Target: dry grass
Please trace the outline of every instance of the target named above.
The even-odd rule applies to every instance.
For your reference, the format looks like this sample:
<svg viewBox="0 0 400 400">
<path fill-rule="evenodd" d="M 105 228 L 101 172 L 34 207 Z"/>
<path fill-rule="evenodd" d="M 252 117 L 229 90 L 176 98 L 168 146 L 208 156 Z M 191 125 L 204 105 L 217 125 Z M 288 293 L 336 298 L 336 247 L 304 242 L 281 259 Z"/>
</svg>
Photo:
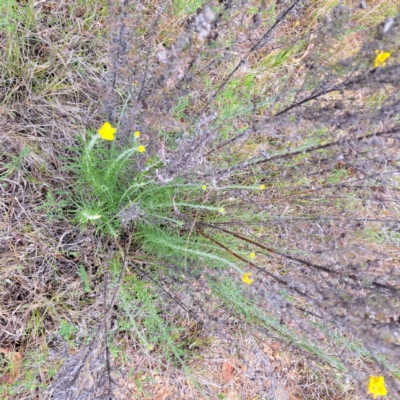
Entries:
<svg viewBox="0 0 400 400">
<path fill-rule="evenodd" d="M 80 230 L 73 224 L 65 193 L 75 182 L 64 157 L 73 153 L 78 138 L 101 123 L 104 114 L 104 70 L 108 62 L 107 9 L 104 1 L 62 0 L 58 1 L 10 2 L 0 6 L 6 22 L 0 33 L 0 160 L 1 195 L 0 200 L 0 347 L 22 354 L 23 363 L 18 380 L 12 387 L 2 385 L 3 399 L 44 399 L 46 390 L 66 358 L 78 354 L 101 322 L 104 314 L 104 280 L 109 270 L 107 243 L 99 242 L 93 229 Z M 188 342 L 187 370 L 183 369 L 172 360 L 162 360 L 160 347 L 145 352 L 128 332 L 115 334 L 111 368 L 116 369 L 120 391 L 114 394 L 118 399 L 262 399 L 263 394 L 272 399 L 358 399 L 356 390 L 350 382 L 340 387 L 334 371 L 295 348 L 281 343 L 268 332 L 258 333 L 236 329 L 239 322 L 227 317 L 220 304 L 206 304 L 208 313 L 226 324 L 224 334 L 198 329 L 177 305 L 166 310 L 181 329 L 181 339 Z M 285 79 L 289 84 L 302 81 L 302 56 L 310 50 L 306 40 L 312 38 L 318 19 L 338 2 L 325 0 L 299 17 L 300 27 L 292 19 L 283 26 L 277 37 L 291 38 L 295 34 L 301 34 L 305 41 L 293 45 L 291 52 L 283 64 L 271 67 L 268 60 L 280 51 L 266 54 L 260 51 L 250 56 L 248 68 L 259 65 L 255 73 L 258 85 L 257 95 L 277 92 L 278 84 L 270 83 Z M 367 10 L 359 12 L 358 21 L 369 29 L 394 8 L 388 1 L 373 1 Z M 154 45 L 172 40 L 184 20 L 183 12 L 179 17 L 168 14 L 161 16 L 159 36 L 150 38 Z M 364 32 L 355 32 L 345 37 L 336 56 L 341 59 L 354 53 L 363 39 Z M 268 232 L 279 248 L 303 247 L 296 239 L 300 224 L 284 235 Z M 287 201 L 287 191 L 274 186 L 270 192 L 278 216 L 285 216 L 285 210 L 294 204 Z M 388 258 L 378 268 L 391 268 L 398 263 L 398 247 L 394 244 L 383 246 Z M 340 238 L 340 232 L 332 230 L 327 236 L 318 237 L 316 224 L 314 244 L 324 250 L 329 247 L 328 238 Z M 256 140 L 237 148 L 238 157 L 267 148 Z M 341 238 L 343 247 L 356 239 L 360 245 L 383 251 L 376 242 L 370 245 L 371 237 L 358 237 Z M 105 368 L 101 350 L 93 354 L 93 366 L 99 374 Z M 228 69 L 213 71 L 213 87 L 222 82 Z M 285 264 L 265 259 L 273 271 L 284 271 Z M 349 363 L 365 365 L 362 357 L 349 353 Z M 204 104 L 200 95 L 191 112 L 197 112 Z M 241 82 L 246 79 L 247 74 L 244 68 L 235 78 Z M 227 39 L 240 26 L 234 25 L 225 31 Z M 239 129 L 249 123 L 245 117 L 237 122 Z M 251 45 L 244 39 L 240 51 L 245 52 Z M 347 215 L 358 217 L 355 206 Z M 369 230 L 372 236 L 377 229 L 371 222 Z M 373 209 L 363 217 L 376 217 Z M 132 251 L 130 262 L 140 257 Z M 8 365 L 3 359 L 0 367 Z M 253 1 L 255 7 L 261 2 Z"/>
</svg>

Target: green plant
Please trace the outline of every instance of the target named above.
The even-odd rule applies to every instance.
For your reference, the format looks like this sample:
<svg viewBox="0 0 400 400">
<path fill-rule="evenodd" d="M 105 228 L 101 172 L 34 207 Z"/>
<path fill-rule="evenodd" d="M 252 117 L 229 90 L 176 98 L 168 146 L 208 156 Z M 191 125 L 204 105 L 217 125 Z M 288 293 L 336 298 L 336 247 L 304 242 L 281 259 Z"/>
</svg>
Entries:
<svg viewBox="0 0 400 400">
<path fill-rule="evenodd" d="M 68 341 L 72 338 L 73 334 L 77 331 L 77 328 L 72 325 L 68 324 L 65 320 L 61 320 L 59 334 L 60 332 L 60 336 L 65 340 Z"/>
<path fill-rule="evenodd" d="M 15 172 L 21 169 L 25 158 L 30 152 L 29 148 L 23 148 L 21 152 L 18 156 L 13 156 L 11 157 L 11 161 L 5 165 L 6 170 L 3 177 L 7 178 L 10 176 Z"/>
</svg>

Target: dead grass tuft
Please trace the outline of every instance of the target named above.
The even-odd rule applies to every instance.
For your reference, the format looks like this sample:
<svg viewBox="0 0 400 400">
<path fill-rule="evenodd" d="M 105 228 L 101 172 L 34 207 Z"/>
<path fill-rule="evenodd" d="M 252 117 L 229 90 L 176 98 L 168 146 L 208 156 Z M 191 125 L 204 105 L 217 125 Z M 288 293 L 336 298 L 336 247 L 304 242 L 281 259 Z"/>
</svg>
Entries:
<svg viewBox="0 0 400 400">
<path fill-rule="evenodd" d="M 104 394 L 96 385 L 107 380 L 112 369 L 116 399 L 262 399 L 358 399 L 352 382 L 340 382 L 337 371 L 290 345 L 282 344 L 273 330 L 255 331 L 244 327 L 238 315 L 227 314 L 221 302 L 201 286 L 202 278 L 188 276 L 179 283 L 183 289 L 175 293 L 181 303 L 197 309 L 198 321 L 171 300 L 165 292 L 176 289 L 174 277 L 166 276 L 160 298 L 155 300 L 161 317 L 177 326 L 176 340 L 186 351 L 185 368 L 174 358 L 165 360 L 162 346 L 147 349 L 134 334 L 118 325 L 127 315 L 118 302 L 107 330 L 108 342 L 97 332 L 112 298 L 116 284 L 107 254 L 109 250 L 116 251 L 109 242 L 101 242 L 92 228 L 81 231 L 72 223 L 73 209 L 68 193 L 75 180 L 68 164 L 78 140 L 103 122 L 106 114 L 115 118 L 124 84 L 115 83 L 116 98 L 107 92 L 104 78 L 106 69 L 112 70 L 108 57 L 108 29 L 117 28 L 107 20 L 108 8 L 104 1 L 62 0 L 26 2 L 10 1 L 0 9 L 4 16 L 0 33 L 0 191 L 0 347 L 23 355 L 19 378 L 3 388 L 3 399 L 91 399 Z M 287 250 L 299 248 L 313 249 L 319 261 L 340 263 L 341 249 L 346 249 L 346 263 L 353 258 L 369 267 L 369 276 L 382 276 L 382 270 L 393 271 L 398 263 L 398 243 L 377 221 L 376 204 L 399 201 L 397 188 L 375 186 L 361 198 L 347 203 L 346 220 L 329 203 L 307 210 L 310 215 L 328 215 L 340 222 L 322 227 L 325 222 L 308 219 L 292 225 L 288 210 L 295 206 L 301 215 L 306 200 L 317 203 L 332 170 L 324 170 L 324 160 L 321 156 L 308 165 L 311 180 L 303 182 L 291 165 L 282 172 L 278 163 L 267 173 L 282 174 L 282 181 L 297 182 L 295 194 L 277 184 L 253 201 L 261 208 L 274 204 L 270 220 L 276 218 L 273 232 L 265 225 L 263 233 L 275 247 Z M 231 46 L 223 56 L 199 72 L 210 75 L 209 87 L 195 81 L 191 106 L 185 107 L 178 120 L 179 110 L 173 109 L 173 88 L 180 73 L 200 56 L 195 46 L 174 72 L 166 76 L 165 110 L 151 109 L 157 102 L 157 96 L 129 111 L 121 126 L 126 136 L 131 130 L 144 129 L 150 155 L 170 155 L 169 144 L 155 136 L 156 131 L 168 125 L 172 134 L 188 135 L 191 120 L 206 106 L 210 93 L 220 86 L 241 57 L 250 50 L 276 15 L 276 11 L 262 5 L 266 2 L 252 1 L 246 6 L 259 9 L 259 19 L 249 12 L 245 17 L 231 9 L 231 20 L 220 29 L 219 36 Z M 274 33 L 274 40 L 267 46 L 252 53 L 235 76 L 237 87 L 232 88 L 231 97 L 249 96 L 248 104 L 276 94 L 285 80 L 287 88 L 304 82 L 306 71 L 305 62 L 313 51 L 315 33 L 324 17 L 337 1 L 319 0 L 310 8 L 293 16 Z M 190 2 L 175 1 L 172 10 L 160 14 L 157 32 L 153 32 L 152 22 L 159 11 L 157 3 L 145 2 L 144 26 L 136 26 L 134 17 L 128 27 L 150 47 L 157 50 L 158 61 L 141 59 L 137 66 L 138 71 L 153 69 L 175 55 L 166 51 L 188 23 L 186 13 L 189 6 L 194 19 L 197 7 Z M 354 55 L 371 28 L 395 8 L 390 2 L 372 1 L 368 8 L 357 13 L 354 22 L 363 24 L 366 30 L 351 32 L 342 39 L 330 61 Z M 267 139 L 259 134 L 245 144 L 232 148 L 239 160 L 275 150 L 272 133 Z M 157 82 L 148 84 L 145 76 L 130 72 L 131 65 L 121 65 L 122 73 L 129 71 L 131 80 L 123 83 L 158 92 Z M 259 256 L 272 273 L 290 274 L 292 263 L 281 259 Z M 147 288 L 153 282 L 131 266 L 143 261 L 135 250 L 128 254 L 127 278 L 140 276 Z M 371 374 L 374 366 L 344 346 L 342 358 Z M 349 154 L 348 162 L 337 167 L 351 176 L 358 174 L 356 156 Z M 335 202 L 341 202 L 342 179 L 332 182 L 329 193 Z M 233 127 L 239 131 L 253 123 L 253 116 L 243 115 L 234 120 Z M 379 218 L 399 218 L 393 208 L 382 210 Z M 216 100 L 216 109 L 222 113 L 229 100 L 229 96 Z M 358 103 L 380 101 L 365 91 Z M 189 165 L 189 156 L 178 158 L 183 169 Z M 286 54 L 281 49 L 296 34 L 301 38 L 291 41 Z M 266 118 L 260 105 L 254 120 Z M 265 295 L 261 285 L 251 293 Z M 220 130 L 227 137 L 234 135 L 224 127 Z M 148 109 L 143 120 L 137 118 L 144 109 Z M 211 157 L 224 163 L 222 154 Z M 1 359 L 0 369 L 10 364 Z M 359 204 L 366 203 L 360 217 Z M 347 0 L 346 5 L 354 7 L 356 2 Z M 247 183 L 250 175 L 243 174 L 243 182 Z M 372 258 L 377 254 L 385 254 L 380 260 Z M 246 79 L 254 75 L 254 85 Z M 127 58 L 137 60 L 135 53 Z"/>
</svg>

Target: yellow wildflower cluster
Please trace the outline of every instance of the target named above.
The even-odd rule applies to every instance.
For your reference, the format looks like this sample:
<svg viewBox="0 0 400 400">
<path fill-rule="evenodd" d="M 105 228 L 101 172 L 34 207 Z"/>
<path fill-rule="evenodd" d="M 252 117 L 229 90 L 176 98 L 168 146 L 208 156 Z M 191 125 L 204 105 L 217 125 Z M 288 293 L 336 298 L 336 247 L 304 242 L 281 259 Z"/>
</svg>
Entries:
<svg viewBox="0 0 400 400">
<path fill-rule="evenodd" d="M 115 134 L 117 130 L 117 129 L 112 126 L 109 122 L 104 122 L 102 126 L 98 129 L 98 133 L 103 140 L 113 141 L 115 138 Z M 141 145 L 137 146 L 137 151 L 140 153 L 144 153 L 146 150 L 145 146 Z M 133 134 L 134 138 L 139 138 L 140 136 L 140 132 L 136 130 Z"/>
<path fill-rule="evenodd" d="M 379 396 L 386 396 L 387 392 L 385 385 L 384 378 L 383 376 L 370 376 L 370 379 L 368 385 L 368 394 L 372 394 L 373 398 L 376 399 L 378 395 Z"/>
<path fill-rule="evenodd" d="M 249 285 L 253 283 L 253 281 L 255 280 L 251 279 L 252 273 L 244 273 L 242 277 L 242 281 L 245 283 Z"/>
<path fill-rule="evenodd" d="M 390 52 L 384 51 L 386 52 L 382 51 L 376 50 L 376 57 L 374 61 L 374 66 L 377 67 L 384 66 L 386 65 L 386 61 L 390 56 Z"/>
<path fill-rule="evenodd" d="M 140 144 L 137 148 L 138 152 L 140 153 L 144 153 L 146 150 L 145 146 L 141 145 Z M 135 131 L 133 134 L 133 135 L 135 139 L 139 139 L 141 135 L 140 131 Z"/>
<path fill-rule="evenodd" d="M 253 259 L 257 256 L 256 255 L 254 252 L 251 252 L 249 255 L 250 258 Z"/>
</svg>

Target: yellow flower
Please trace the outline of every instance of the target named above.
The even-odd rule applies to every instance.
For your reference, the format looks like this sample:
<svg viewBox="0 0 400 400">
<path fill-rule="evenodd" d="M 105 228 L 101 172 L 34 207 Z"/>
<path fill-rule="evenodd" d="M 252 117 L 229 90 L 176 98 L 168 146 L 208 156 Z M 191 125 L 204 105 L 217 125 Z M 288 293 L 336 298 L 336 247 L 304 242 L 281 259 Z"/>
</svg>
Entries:
<svg viewBox="0 0 400 400">
<path fill-rule="evenodd" d="M 251 277 L 252 273 L 244 273 L 242 277 L 242 281 L 247 284 L 250 285 L 255 280 L 251 279 Z"/>
<path fill-rule="evenodd" d="M 109 122 L 105 122 L 101 127 L 98 131 L 99 134 L 102 139 L 110 141 L 114 140 L 117 129 L 113 127 L 112 126 Z"/>
<path fill-rule="evenodd" d="M 386 61 L 390 56 L 390 52 L 385 52 L 377 50 L 376 51 L 376 57 L 374 61 L 374 65 L 375 67 L 384 66 L 386 65 Z"/>
<path fill-rule="evenodd" d="M 384 378 L 383 376 L 370 376 L 370 379 L 368 385 L 368 394 L 372 394 L 374 399 L 376 399 L 378 395 L 379 396 L 386 396 L 387 392 L 385 385 Z"/>
<path fill-rule="evenodd" d="M 143 145 L 139 145 L 137 149 L 140 153 L 144 153 L 146 150 L 146 149 Z"/>
<path fill-rule="evenodd" d="M 249 255 L 250 258 L 253 259 L 257 256 L 256 255 L 254 252 L 251 252 Z"/>
<path fill-rule="evenodd" d="M 140 136 L 140 132 L 139 131 L 135 131 L 133 134 L 133 135 L 135 138 L 139 138 Z"/>
<path fill-rule="evenodd" d="M 206 191 L 204 190 L 207 190 L 207 186 L 206 185 L 202 185 L 201 189 L 202 187 L 202 190 Z"/>
<path fill-rule="evenodd" d="M 224 207 L 221 207 L 219 210 L 219 211 L 221 214 L 225 214 L 225 210 Z"/>
<path fill-rule="evenodd" d="M 262 190 L 266 188 L 265 184 L 260 184 L 259 187 L 260 190 Z"/>
</svg>

